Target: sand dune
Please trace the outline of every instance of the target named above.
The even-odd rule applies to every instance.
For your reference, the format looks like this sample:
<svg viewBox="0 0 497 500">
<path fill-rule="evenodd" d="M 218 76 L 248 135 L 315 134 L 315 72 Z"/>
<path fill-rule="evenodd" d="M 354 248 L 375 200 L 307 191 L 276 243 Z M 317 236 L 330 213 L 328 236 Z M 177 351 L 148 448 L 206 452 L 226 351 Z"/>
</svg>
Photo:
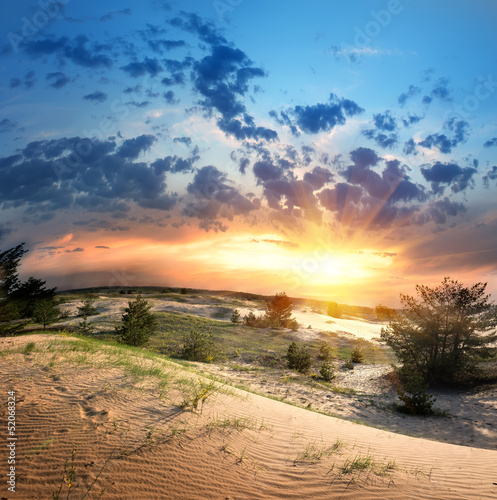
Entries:
<svg viewBox="0 0 497 500">
<path fill-rule="evenodd" d="M 60 490 L 62 499 L 72 490 L 71 498 L 99 498 L 120 499 L 266 499 L 270 498 L 405 499 L 489 499 L 497 497 L 497 451 L 451 445 L 394 434 L 326 416 L 217 384 L 217 390 L 194 412 L 180 407 L 185 400 L 192 402 L 196 392 L 211 383 L 202 379 L 202 387 L 196 374 L 170 362 L 138 356 L 105 348 L 86 352 L 80 340 L 76 346 L 70 338 L 34 335 L 0 340 L 3 355 L 0 359 L 1 386 L 5 390 L 15 390 L 17 398 L 16 492 L 11 494 L 2 483 L 0 496 L 9 499 L 48 499 Z M 2 446 L 0 461 L 6 468 L 6 447 Z M 35 349 L 30 353 L 22 351 L 29 342 L 35 342 Z M 161 387 L 155 374 L 168 382 Z M 6 421 L 5 408 L 2 404 L 2 422 Z M 69 476 L 74 465 L 74 478 Z"/>
</svg>

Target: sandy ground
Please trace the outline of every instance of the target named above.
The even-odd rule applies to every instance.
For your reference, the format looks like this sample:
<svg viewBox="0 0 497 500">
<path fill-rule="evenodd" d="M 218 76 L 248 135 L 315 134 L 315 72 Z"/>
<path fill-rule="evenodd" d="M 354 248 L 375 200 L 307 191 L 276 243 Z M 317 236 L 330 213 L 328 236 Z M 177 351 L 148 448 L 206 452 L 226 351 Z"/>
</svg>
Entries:
<svg viewBox="0 0 497 500">
<path fill-rule="evenodd" d="M 10 499 L 48 499 L 61 488 L 61 498 L 100 498 L 119 499 L 267 499 L 276 498 L 301 499 L 444 499 L 451 500 L 497 498 L 497 450 L 449 444 L 392 433 L 316 413 L 238 390 L 220 390 L 207 399 L 202 413 L 182 410 L 173 389 L 165 397 L 145 381 L 135 384 L 118 366 L 96 369 L 84 364 L 68 365 L 61 356 L 52 364 L 39 361 L 53 341 L 51 336 L 25 336 L 0 340 L 0 350 L 21 347 L 15 352 L 4 353 L 0 359 L 0 382 L 6 403 L 8 390 L 16 391 L 16 493 L 9 492 L 4 481 L 0 488 L 0 497 Z M 198 377 L 167 361 L 157 361 L 169 380 Z M 36 354 L 22 354 L 21 349 L 29 342 L 35 342 L 38 350 Z M 6 444 L 6 406 L 3 402 L 1 439 Z M 0 449 L 0 466 L 6 468 L 7 448 L 3 445 Z M 439 426 L 448 434 L 457 432 L 442 422 Z M 489 418 L 496 414 L 488 409 Z M 72 459 L 73 443 L 76 451 Z"/>
</svg>

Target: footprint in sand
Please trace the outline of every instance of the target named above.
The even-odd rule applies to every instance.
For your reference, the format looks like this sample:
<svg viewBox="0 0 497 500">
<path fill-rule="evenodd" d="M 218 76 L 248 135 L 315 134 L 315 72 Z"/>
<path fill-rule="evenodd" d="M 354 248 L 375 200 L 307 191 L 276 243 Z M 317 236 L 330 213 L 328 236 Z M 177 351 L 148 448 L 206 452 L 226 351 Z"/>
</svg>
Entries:
<svg viewBox="0 0 497 500">
<path fill-rule="evenodd" d="M 93 423 L 98 424 L 107 421 L 110 417 L 110 413 L 106 410 L 99 410 L 91 406 L 84 402 L 82 403 L 78 403 L 80 410 L 80 414 L 81 418 L 87 420 L 91 420 Z"/>
</svg>

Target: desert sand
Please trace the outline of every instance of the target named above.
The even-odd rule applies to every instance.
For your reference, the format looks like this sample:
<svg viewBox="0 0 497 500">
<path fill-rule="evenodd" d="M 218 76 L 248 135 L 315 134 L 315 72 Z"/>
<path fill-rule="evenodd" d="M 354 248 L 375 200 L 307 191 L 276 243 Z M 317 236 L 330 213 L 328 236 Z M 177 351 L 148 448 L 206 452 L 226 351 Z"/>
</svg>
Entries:
<svg viewBox="0 0 497 500">
<path fill-rule="evenodd" d="M 16 391 L 16 492 L 9 492 L 5 480 L 0 491 L 0 497 L 10 499 L 49 499 L 60 491 L 60 498 L 154 499 L 266 499 L 270 498 L 405 499 L 491 499 L 497 497 L 497 450 L 450 444 L 392 433 L 317 413 L 215 383 L 204 404 L 200 401 L 196 410 L 186 403 L 195 400 L 195 394 L 212 384 L 193 371 L 166 360 L 141 356 L 105 347 L 86 352 L 84 342 L 53 335 L 31 335 L 0 339 L 0 375 L 5 401 L 9 390 Z M 2 407 L 2 442 L 6 442 L 6 403 Z M 7 448 L 1 446 L 0 462 L 6 470 Z M 25 347 L 31 342 L 36 345 L 30 353 Z"/>
</svg>

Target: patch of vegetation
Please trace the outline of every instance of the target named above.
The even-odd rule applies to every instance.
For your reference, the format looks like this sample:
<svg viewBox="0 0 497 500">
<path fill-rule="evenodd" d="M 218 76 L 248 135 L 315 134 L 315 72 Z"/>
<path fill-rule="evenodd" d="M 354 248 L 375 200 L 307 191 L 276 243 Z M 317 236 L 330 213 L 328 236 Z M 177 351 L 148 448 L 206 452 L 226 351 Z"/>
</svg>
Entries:
<svg viewBox="0 0 497 500">
<path fill-rule="evenodd" d="M 352 363 L 359 363 L 357 364 L 365 363 L 365 359 L 364 354 L 360 348 L 359 347 L 355 347 L 352 352 L 351 355 L 351 359 Z"/>
<path fill-rule="evenodd" d="M 144 344 L 148 341 L 150 336 L 156 328 L 157 322 L 155 315 L 150 312 L 152 305 L 150 304 L 139 295 L 134 301 L 128 302 L 128 307 L 124 309 L 121 321 L 122 325 L 117 328 L 117 332 L 119 336 L 119 341 L 125 344 L 136 346 L 140 346 Z"/>
<path fill-rule="evenodd" d="M 182 355 L 183 358 L 191 361 L 212 362 L 216 353 L 215 350 L 215 342 L 212 330 L 205 331 L 193 330 L 185 334 L 183 338 Z"/>
<path fill-rule="evenodd" d="M 287 355 L 288 368 L 296 370 L 301 373 L 307 373 L 312 365 L 310 349 L 306 346 L 298 346 L 295 341 L 293 341 L 288 348 Z"/>
</svg>

